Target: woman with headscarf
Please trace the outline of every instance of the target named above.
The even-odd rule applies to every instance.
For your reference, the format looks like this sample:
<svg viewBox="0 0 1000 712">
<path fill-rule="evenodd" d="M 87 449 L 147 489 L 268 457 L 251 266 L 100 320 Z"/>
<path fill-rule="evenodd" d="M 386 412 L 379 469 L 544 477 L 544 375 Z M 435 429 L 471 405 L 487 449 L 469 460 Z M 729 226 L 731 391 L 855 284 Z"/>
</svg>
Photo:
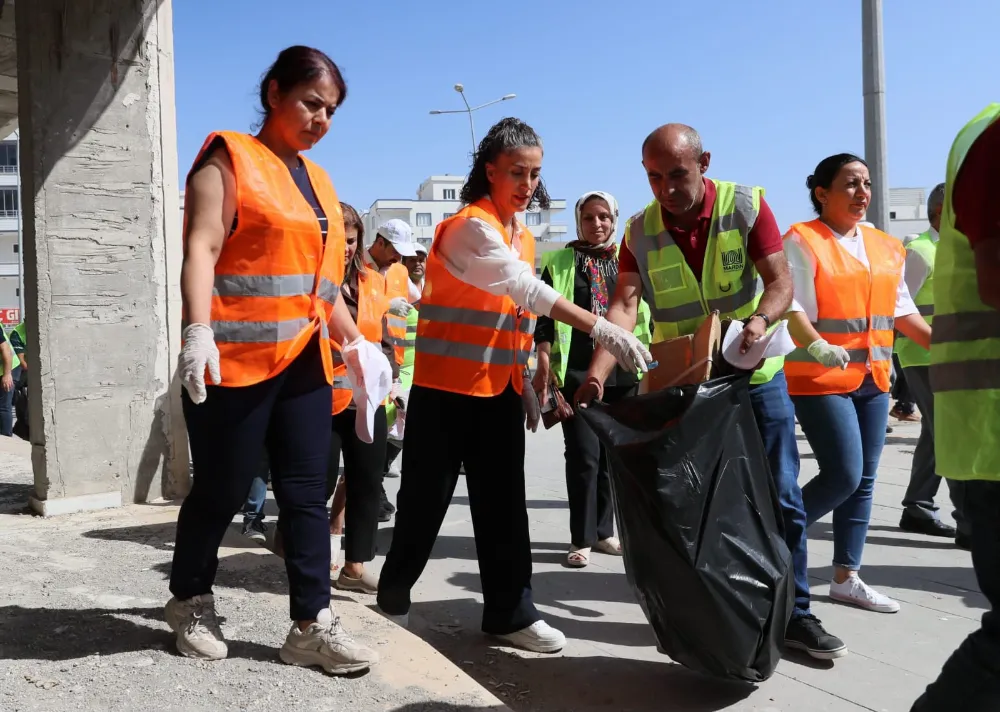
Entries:
<svg viewBox="0 0 1000 712">
<path fill-rule="evenodd" d="M 618 270 L 618 246 L 616 239 L 618 204 L 614 197 L 603 191 L 589 191 L 578 199 L 575 210 L 578 239 L 562 249 L 545 253 L 542 258 L 542 280 L 567 300 L 598 316 L 604 316 L 617 282 Z M 580 568 L 588 565 L 592 548 L 609 555 L 621 555 L 621 546 L 614 534 L 611 484 L 606 454 L 596 435 L 581 419 L 570 416 L 562 421 L 565 446 L 566 479 L 570 510 L 571 543 L 566 562 L 569 567 Z M 532 384 L 542 403 L 546 402 L 550 384 L 554 384 L 569 403 L 585 379 L 595 344 L 588 334 L 547 316 L 539 316 L 535 331 L 538 364 Z M 604 401 L 612 403 L 635 392 L 638 376 L 618 366 L 604 383 Z M 642 302 L 635 334 L 647 347 L 650 340 L 648 307 Z"/>
</svg>

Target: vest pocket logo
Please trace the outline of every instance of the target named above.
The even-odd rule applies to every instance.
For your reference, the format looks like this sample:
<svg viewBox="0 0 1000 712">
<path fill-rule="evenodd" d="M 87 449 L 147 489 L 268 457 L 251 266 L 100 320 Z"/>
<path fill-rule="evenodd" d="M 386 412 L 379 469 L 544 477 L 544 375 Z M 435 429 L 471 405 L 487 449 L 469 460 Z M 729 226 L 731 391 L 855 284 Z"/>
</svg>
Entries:
<svg viewBox="0 0 1000 712">
<path fill-rule="evenodd" d="M 744 249 L 740 247 L 735 249 L 721 252 L 721 260 L 723 272 L 742 272 L 745 266 Z"/>
</svg>

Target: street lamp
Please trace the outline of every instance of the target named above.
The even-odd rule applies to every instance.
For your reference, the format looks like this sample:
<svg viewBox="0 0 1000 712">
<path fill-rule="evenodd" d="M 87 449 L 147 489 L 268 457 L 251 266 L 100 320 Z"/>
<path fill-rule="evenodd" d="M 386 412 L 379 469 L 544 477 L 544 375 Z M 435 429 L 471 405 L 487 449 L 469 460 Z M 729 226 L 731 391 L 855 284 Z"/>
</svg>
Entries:
<svg viewBox="0 0 1000 712">
<path fill-rule="evenodd" d="M 434 115 L 464 113 L 468 115 L 470 123 L 470 131 L 472 139 L 473 150 L 473 154 L 475 154 L 477 147 L 474 129 L 473 116 L 473 112 L 491 105 L 516 98 L 516 94 L 507 94 L 499 98 L 474 107 L 470 106 L 464 92 L 464 86 L 460 83 L 454 84 L 454 89 L 461 95 L 466 108 L 458 110 L 433 110 L 428 113 Z"/>
</svg>

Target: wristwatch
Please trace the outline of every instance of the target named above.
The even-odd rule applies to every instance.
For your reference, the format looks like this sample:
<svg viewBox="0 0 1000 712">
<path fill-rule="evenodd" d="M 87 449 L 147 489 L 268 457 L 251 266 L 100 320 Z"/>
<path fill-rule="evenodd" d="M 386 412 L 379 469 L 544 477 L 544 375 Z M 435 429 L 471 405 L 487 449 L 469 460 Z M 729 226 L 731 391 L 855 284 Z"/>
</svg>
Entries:
<svg viewBox="0 0 1000 712">
<path fill-rule="evenodd" d="M 761 318 L 765 323 L 766 328 L 771 328 L 771 321 L 767 315 L 759 312 L 756 312 L 749 317 L 747 321 L 755 317 Z"/>
</svg>

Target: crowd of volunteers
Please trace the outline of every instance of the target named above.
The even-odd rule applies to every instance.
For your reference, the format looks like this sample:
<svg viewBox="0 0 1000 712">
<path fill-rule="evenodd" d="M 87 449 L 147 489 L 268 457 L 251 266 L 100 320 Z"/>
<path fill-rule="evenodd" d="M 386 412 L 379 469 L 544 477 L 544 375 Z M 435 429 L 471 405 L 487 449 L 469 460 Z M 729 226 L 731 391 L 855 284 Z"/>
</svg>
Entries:
<svg viewBox="0 0 1000 712">
<path fill-rule="evenodd" d="M 283 662 L 345 673 L 375 665 L 378 654 L 348 634 L 330 603 L 330 585 L 373 595 L 382 614 L 406 626 L 413 588 L 427 563 L 460 475 L 466 479 L 483 593 L 482 630 L 515 646 L 541 653 L 561 651 L 567 640 L 544 621 L 533 601 L 531 548 L 525 492 L 525 439 L 556 408 L 564 436 L 569 518 L 567 566 L 585 568 L 594 554 L 619 555 L 609 463 L 601 444 L 573 409 L 631 397 L 653 362 L 649 344 L 693 333 L 711 312 L 743 322 L 744 351 L 785 319 L 797 347 L 790 355 L 764 360 L 751 376 L 750 400 L 777 495 L 794 570 L 795 605 L 785 644 L 822 660 L 842 657 L 848 648 L 811 613 L 806 529 L 832 512 L 833 568 L 830 598 L 871 612 L 895 613 L 901 605 L 864 582 L 860 568 L 890 408 L 894 350 L 924 419 L 901 528 L 955 539 L 969 549 L 984 593 L 994 607 L 1000 602 L 1000 233 L 986 197 L 1000 183 L 1000 105 L 992 105 L 962 131 L 949 158 L 947 181 L 930 195 L 931 230 L 906 244 L 864 223 L 872 193 L 868 166 L 858 155 L 838 154 L 820 160 L 806 184 L 815 213 L 782 233 L 760 187 L 708 178 L 711 157 L 694 128 L 670 123 L 650 132 L 640 149 L 653 200 L 626 220 L 609 192 L 589 190 L 575 204 L 577 239 L 543 255 L 537 276 L 535 238 L 517 216 L 548 205 L 541 138 L 523 120 L 503 118 L 482 139 L 460 196 L 462 209 L 439 224 L 429 248 L 417 243 L 405 221 L 385 221 L 367 243 L 358 211 L 340 201 L 327 173 L 302 155 L 323 138 L 348 89 L 336 64 L 319 50 L 298 46 L 284 50 L 260 83 L 261 129 L 254 135 L 223 131 L 208 136 L 187 177 L 182 283 L 184 326 L 180 366 L 194 477 L 179 516 L 166 616 L 183 655 L 216 660 L 228 655 L 212 593 L 221 539 L 236 513 L 245 512 L 245 533 L 262 539 L 267 476 L 278 506 L 276 545 L 283 554 L 289 579 L 291 627 L 279 654 Z M 991 612 L 913 709 L 972 711 L 981 700 L 997 700 L 1000 624 Z M 940 474 L 949 478 L 959 532 L 939 520 L 934 502 Z M 815 455 L 820 473 L 800 488 L 796 419 Z M 380 577 L 371 570 L 378 524 L 395 514 L 395 526 Z M 385 496 L 382 479 L 402 473 L 395 508 Z"/>
</svg>

